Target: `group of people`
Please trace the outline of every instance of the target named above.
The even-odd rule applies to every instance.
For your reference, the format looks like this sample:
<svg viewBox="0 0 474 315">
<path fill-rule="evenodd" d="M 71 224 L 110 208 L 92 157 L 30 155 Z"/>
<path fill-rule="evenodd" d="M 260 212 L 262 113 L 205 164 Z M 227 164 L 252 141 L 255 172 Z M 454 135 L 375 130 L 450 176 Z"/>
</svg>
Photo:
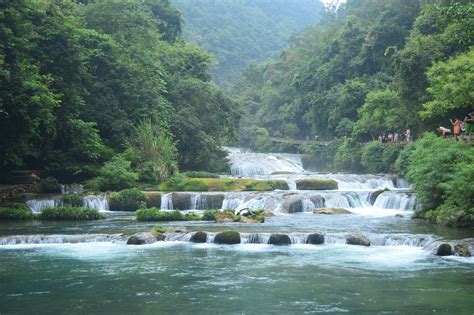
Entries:
<svg viewBox="0 0 474 315">
<path fill-rule="evenodd" d="M 460 137 L 474 133 L 474 111 L 472 111 L 466 115 L 462 121 L 459 117 L 455 117 L 454 122 L 451 118 L 450 121 L 453 127 L 453 133 L 455 141 L 459 141 Z M 439 132 L 446 138 L 451 135 L 451 129 L 440 126 L 436 129 Z"/>
<path fill-rule="evenodd" d="M 412 141 L 412 138 L 410 129 L 407 129 L 399 133 L 400 132 L 397 132 L 383 133 L 379 135 L 378 140 L 382 143 L 397 143 L 404 144 L 408 143 Z"/>
</svg>

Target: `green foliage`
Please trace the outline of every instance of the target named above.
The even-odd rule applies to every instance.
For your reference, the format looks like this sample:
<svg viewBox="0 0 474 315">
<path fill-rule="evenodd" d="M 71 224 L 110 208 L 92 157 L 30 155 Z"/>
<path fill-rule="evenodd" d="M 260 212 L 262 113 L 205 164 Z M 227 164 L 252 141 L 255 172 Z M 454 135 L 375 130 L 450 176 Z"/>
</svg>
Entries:
<svg viewBox="0 0 474 315">
<path fill-rule="evenodd" d="M 146 195 L 143 192 L 136 188 L 132 188 L 130 189 L 126 189 L 121 191 L 117 193 L 113 193 L 110 198 L 110 205 L 111 209 L 118 211 L 134 211 L 140 208 L 145 206 L 148 199 Z"/>
<path fill-rule="evenodd" d="M 474 185 L 472 180 L 474 176 L 474 150 L 471 146 L 456 142 L 450 142 L 431 134 L 427 134 L 415 143 L 410 156 L 407 177 L 413 185 L 417 195 L 417 199 L 422 207 L 418 216 L 427 218 L 435 222 L 450 225 L 472 225 L 474 216 Z"/>
<path fill-rule="evenodd" d="M 217 174 L 204 171 L 187 171 L 189 172 L 185 172 L 185 175 L 190 178 L 219 178 L 219 175 Z"/>
<path fill-rule="evenodd" d="M 474 103 L 474 48 L 471 48 L 469 52 L 457 56 L 446 61 L 436 63 L 428 70 L 427 75 L 430 85 L 427 90 L 433 96 L 433 100 L 423 105 L 424 109 L 421 115 L 425 117 L 444 115 L 449 111 L 462 109 L 469 111 L 472 107 Z"/>
<path fill-rule="evenodd" d="M 351 139 L 347 138 L 342 141 L 338 147 L 334 157 L 334 167 L 339 170 L 349 170 L 357 172 L 362 169 L 361 162 L 361 145 Z"/>
<path fill-rule="evenodd" d="M 62 201 L 64 205 L 66 205 L 74 207 L 82 207 L 83 205 L 83 196 L 80 194 L 67 194 L 62 196 Z"/>
<path fill-rule="evenodd" d="M 1 204 L 0 205 L 0 220 L 30 220 L 34 218 L 32 211 L 29 207 L 24 204 L 20 203 L 3 203 Z"/>
<path fill-rule="evenodd" d="M 379 173 L 384 172 L 387 168 L 385 164 L 383 159 L 384 149 L 384 145 L 378 141 L 373 141 L 366 144 L 362 147 L 361 164 L 369 173 Z"/>
<path fill-rule="evenodd" d="M 216 219 L 215 214 L 221 210 L 205 210 L 203 214 L 202 219 L 204 221 L 215 221 Z"/>
<path fill-rule="evenodd" d="M 84 208 L 69 206 L 62 206 L 60 207 L 43 209 L 39 217 L 43 220 L 93 220 L 104 219 L 106 216 L 95 209 Z"/>
<path fill-rule="evenodd" d="M 157 225 L 159 224 L 155 225 L 154 225 L 151 231 L 151 233 L 155 234 L 162 233 L 166 233 L 167 231 L 167 229 L 161 225 Z"/>
<path fill-rule="evenodd" d="M 139 178 L 138 174 L 132 171 L 131 166 L 131 162 L 126 160 L 120 155 L 115 155 L 109 162 L 105 163 L 101 170 L 99 177 L 95 179 L 95 183 L 98 185 L 98 189 L 102 191 L 111 190 L 119 190 L 127 188 L 132 187 Z"/>
<path fill-rule="evenodd" d="M 182 178 L 173 177 L 165 183 L 160 184 L 159 189 L 162 191 L 245 191 L 269 191 L 277 189 L 288 189 L 285 181 L 265 181 L 250 179 L 214 178 L 192 178 L 180 177 Z"/>
<path fill-rule="evenodd" d="M 157 208 L 143 208 L 137 210 L 136 215 L 138 221 L 190 221 L 201 220 L 201 217 L 194 214 L 188 213 L 183 215 L 180 211 L 176 210 L 172 211 L 162 211 Z"/>
</svg>

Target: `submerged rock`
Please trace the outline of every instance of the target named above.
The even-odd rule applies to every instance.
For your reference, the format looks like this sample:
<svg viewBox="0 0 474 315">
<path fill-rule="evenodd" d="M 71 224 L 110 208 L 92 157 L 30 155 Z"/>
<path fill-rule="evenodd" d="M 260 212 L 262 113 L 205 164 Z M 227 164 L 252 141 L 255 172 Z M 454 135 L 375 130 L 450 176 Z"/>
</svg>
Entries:
<svg viewBox="0 0 474 315">
<path fill-rule="evenodd" d="M 198 231 L 191 236 L 190 241 L 190 242 L 199 243 L 206 243 L 207 239 L 207 233 L 202 231 Z"/>
<path fill-rule="evenodd" d="M 351 214 L 351 212 L 343 208 L 318 208 L 313 210 L 313 213 L 320 214 L 329 214 L 327 215 L 334 214 Z"/>
<path fill-rule="evenodd" d="M 403 218 L 405 217 L 401 214 L 396 214 L 395 217 L 398 218 Z"/>
<path fill-rule="evenodd" d="M 158 233 L 154 235 L 150 233 L 138 233 L 129 237 L 127 241 L 127 245 L 136 245 L 151 244 L 156 242 L 160 240 L 161 241 L 165 239 L 164 234 L 160 233 Z"/>
<path fill-rule="evenodd" d="M 451 245 L 447 243 L 443 243 L 439 245 L 436 251 L 436 255 L 439 256 L 449 256 L 453 254 L 453 250 Z"/>
<path fill-rule="evenodd" d="M 469 248 L 470 247 L 465 244 L 456 244 L 454 247 L 454 251 L 456 254 L 457 255 L 463 257 L 470 257 L 471 255 Z"/>
<path fill-rule="evenodd" d="M 354 234 L 356 235 L 351 235 L 347 236 L 346 240 L 346 244 L 352 245 L 369 246 L 371 245 L 370 240 L 366 237 L 364 235 L 358 234 Z"/>
<path fill-rule="evenodd" d="M 315 245 L 322 244 L 324 243 L 325 239 L 324 235 L 318 233 L 308 234 L 306 241 L 306 244 L 311 244 Z"/>
<path fill-rule="evenodd" d="M 290 245 L 291 243 L 291 241 L 288 235 L 284 234 L 271 234 L 270 238 L 269 239 L 268 244 L 275 245 Z"/>
<path fill-rule="evenodd" d="M 241 240 L 240 238 L 240 234 L 238 232 L 234 231 L 225 231 L 217 234 L 214 239 L 214 243 L 219 244 L 228 244 L 230 245 L 235 244 L 239 244 Z"/>
</svg>

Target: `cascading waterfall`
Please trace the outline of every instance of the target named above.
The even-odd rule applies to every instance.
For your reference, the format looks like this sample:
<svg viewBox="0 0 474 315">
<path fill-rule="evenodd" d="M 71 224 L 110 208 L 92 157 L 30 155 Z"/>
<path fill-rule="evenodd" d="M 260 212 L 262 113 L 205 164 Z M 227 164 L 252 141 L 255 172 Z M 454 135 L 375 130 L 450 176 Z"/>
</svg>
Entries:
<svg viewBox="0 0 474 315">
<path fill-rule="evenodd" d="M 26 205 L 31 208 L 31 210 L 35 213 L 41 213 L 43 209 L 49 208 L 53 208 L 58 207 L 62 205 L 62 200 L 59 198 L 54 198 L 52 199 L 33 199 L 26 201 Z"/>
<path fill-rule="evenodd" d="M 83 197 L 83 206 L 86 208 L 96 209 L 99 211 L 108 211 L 109 209 L 109 199 L 107 195 L 88 195 Z"/>
<path fill-rule="evenodd" d="M 392 209 L 409 210 L 414 210 L 415 206 L 415 197 L 413 194 L 400 192 L 387 191 L 380 194 L 377 198 L 374 204 L 374 208 Z"/>
<path fill-rule="evenodd" d="M 168 194 L 163 194 L 161 198 L 161 210 L 172 210 L 173 208 L 172 193 L 166 193 Z"/>
<path fill-rule="evenodd" d="M 61 189 L 61 194 L 79 194 L 83 192 L 84 188 L 84 186 L 80 184 L 62 184 L 64 185 L 60 185 Z"/>
</svg>

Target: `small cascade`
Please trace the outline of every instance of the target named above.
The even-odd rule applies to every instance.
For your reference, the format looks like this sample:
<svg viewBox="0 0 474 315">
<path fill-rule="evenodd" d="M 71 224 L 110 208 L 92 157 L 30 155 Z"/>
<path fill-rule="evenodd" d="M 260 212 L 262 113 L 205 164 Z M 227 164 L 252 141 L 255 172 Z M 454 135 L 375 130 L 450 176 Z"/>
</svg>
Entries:
<svg viewBox="0 0 474 315">
<path fill-rule="evenodd" d="M 26 201 L 26 205 L 31 208 L 31 209 L 34 213 L 38 213 L 42 212 L 43 209 L 50 208 L 58 207 L 62 205 L 62 200 L 59 198 L 54 198 L 52 199 L 33 199 Z"/>
<path fill-rule="evenodd" d="M 99 211 L 108 211 L 109 209 L 109 199 L 107 195 L 88 195 L 83 197 L 83 205 L 86 209 L 87 208 L 95 209 Z"/>
<path fill-rule="evenodd" d="M 60 185 L 61 189 L 61 194 L 79 194 L 83 192 L 84 188 L 84 186 L 80 184 L 64 184 Z"/>
<path fill-rule="evenodd" d="M 172 193 L 166 193 L 168 194 L 163 194 L 161 198 L 161 210 L 172 210 L 173 208 Z"/>
<path fill-rule="evenodd" d="M 392 209 L 400 210 L 405 211 L 412 211 L 415 209 L 415 205 L 416 199 L 414 195 L 409 193 L 400 192 L 392 191 L 387 191 L 380 194 L 375 201 L 374 206 L 375 208 Z"/>
<path fill-rule="evenodd" d="M 191 203 L 192 205 L 191 210 L 206 210 L 207 208 L 207 196 L 204 194 L 193 194 L 191 197 Z"/>
<path fill-rule="evenodd" d="M 70 244 L 79 243 L 102 242 L 123 242 L 127 238 L 120 234 L 81 234 L 79 235 L 20 235 L 12 236 L 0 237 L 0 245 L 18 245 L 41 244 L 61 244 L 72 243 Z"/>
</svg>

